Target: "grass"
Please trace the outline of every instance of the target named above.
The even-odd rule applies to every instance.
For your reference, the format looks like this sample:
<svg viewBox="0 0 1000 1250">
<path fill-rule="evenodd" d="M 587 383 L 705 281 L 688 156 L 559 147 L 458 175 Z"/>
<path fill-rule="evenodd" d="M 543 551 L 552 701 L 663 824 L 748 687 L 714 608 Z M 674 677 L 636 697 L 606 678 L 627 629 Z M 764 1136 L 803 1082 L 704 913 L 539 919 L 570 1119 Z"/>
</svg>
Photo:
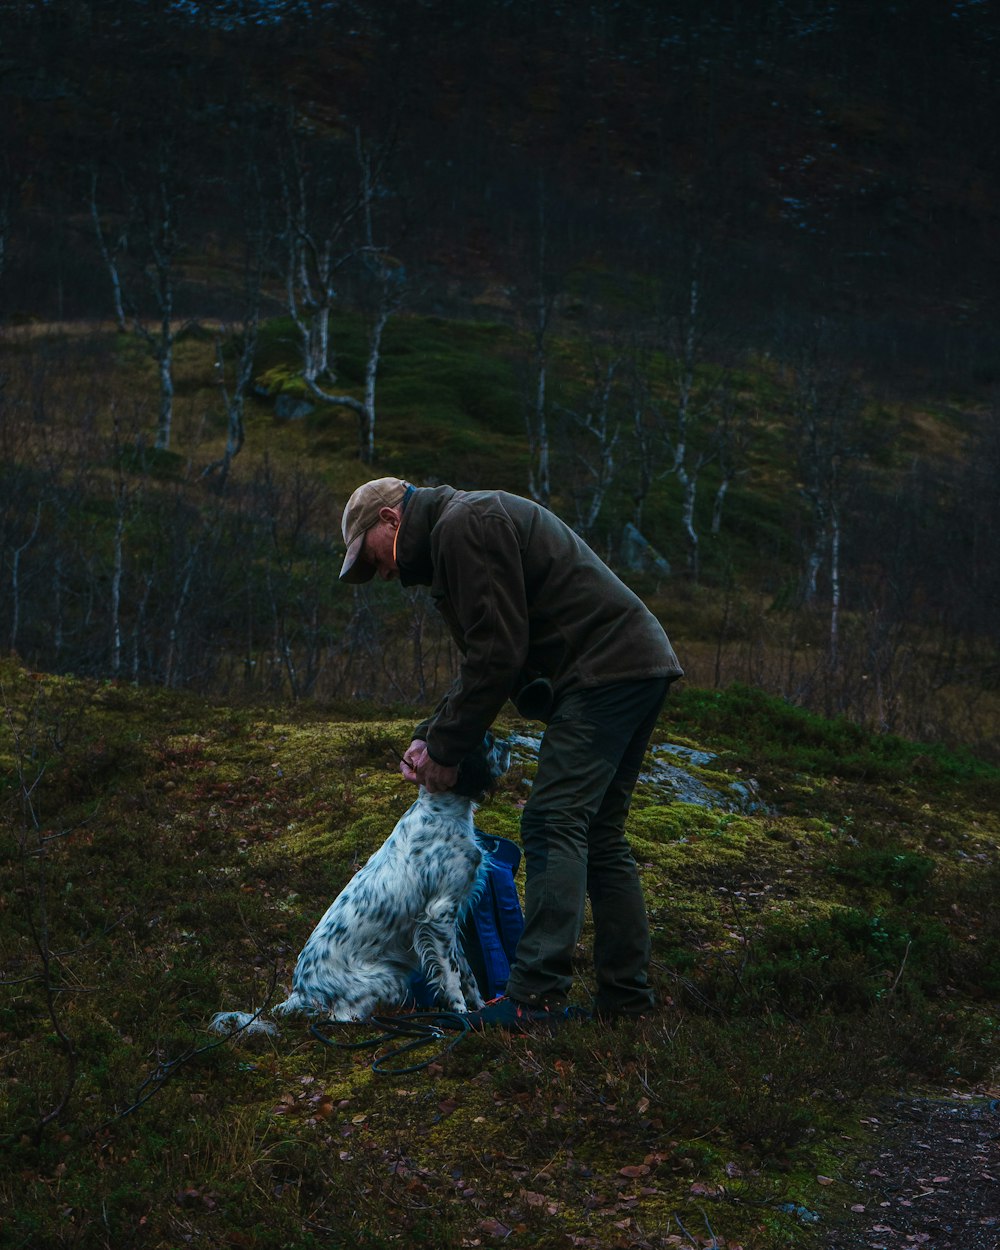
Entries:
<svg viewBox="0 0 1000 1250">
<path fill-rule="evenodd" d="M 345 709 L 279 711 L 32 674 L 10 662 L 0 666 L 6 716 L 0 737 L 5 882 L 1 914 L 3 1075 L 2 1246 L 210 1245 L 306 1247 L 351 1245 L 674 1246 L 711 1232 L 727 1247 L 809 1246 L 846 1200 L 858 1118 L 884 1091 L 901 1086 L 981 1088 L 994 1077 L 1000 1045 L 993 995 L 1000 940 L 995 910 L 997 809 L 981 802 L 997 771 L 939 751 L 934 768 L 906 773 L 920 747 L 857 734 L 837 722 L 795 719 L 784 705 L 740 689 L 713 695 L 691 690 L 670 703 L 656 735 L 718 753 L 700 773 L 707 785 L 756 774 L 769 810 L 738 816 L 667 802 L 640 786 L 630 827 L 653 923 L 654 975 L 663 1011 L 645 1024 L 573 1027 L 552 1038 L 469 1037 L 430 1070 L 398 1079 L 373 1075 L 370 1052 L 325 1049 L 294 1023 L 262 1048 L 214 1044 L 204 1025 L 217 1008 L 259 1006 L 283 993 L 298 948 L 333 894 L 387 833 L 410 799 L 392 764 L 419 708 L 357 720 Z M 519 774 L 479 815 L 484 829 L 513 834 L 524 787 Z M 586 929 L 579 953 L 579 998 L 590 991 Z M 825 1225 L 805 1223 L 795 1210 L 820 1213 Z"/>
</svg>

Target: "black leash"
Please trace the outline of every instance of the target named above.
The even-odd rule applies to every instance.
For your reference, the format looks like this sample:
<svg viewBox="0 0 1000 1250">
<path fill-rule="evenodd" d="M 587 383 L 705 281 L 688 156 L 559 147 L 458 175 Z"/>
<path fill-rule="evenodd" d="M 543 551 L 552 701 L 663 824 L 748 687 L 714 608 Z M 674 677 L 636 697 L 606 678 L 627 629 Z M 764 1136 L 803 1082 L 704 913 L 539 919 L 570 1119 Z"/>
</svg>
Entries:
<svg viewBox="0 0 1000 1250">
<path fill-rule="evenodd" d="M 311 1033 L 324 1045 L 343 1050 L 369 1049 L 404 1037 L 411 1040 L 375 1056 L 371 1064 L 372 1071 L 381 1075 L 399 1076 L 423 1070 L 452 1050 L 470 1030 L 470 1024 L 462 1014 L 451 1011 L 419 1011 L 400 1016 L 372 1015 L 367 1022 L 383 1030 L 380 1035 L 355 1042 L 341 1042 L 321 1031 L 317 1023 L 310 1026 Z M 432 1056 L 419 1063 L 401 1067 L 387 1066 L 392 1062 L 429 1044 L 438 1043 L 447 1038 L 447 1043 Z"/>
</svg>

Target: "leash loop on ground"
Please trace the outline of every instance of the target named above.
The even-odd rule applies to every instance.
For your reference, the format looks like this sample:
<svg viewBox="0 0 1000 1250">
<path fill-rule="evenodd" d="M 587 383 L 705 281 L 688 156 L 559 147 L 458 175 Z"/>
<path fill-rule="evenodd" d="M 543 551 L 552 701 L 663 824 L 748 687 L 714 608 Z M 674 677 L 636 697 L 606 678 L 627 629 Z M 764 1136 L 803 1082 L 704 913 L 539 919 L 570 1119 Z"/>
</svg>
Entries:
<svg viewBox="0 0 1000 1250">
<path fill-rule="evenodd" d="M 348 1050 L 369 1049 L 404 1038 L 411 1040 L 376 1055 L 371 1064 L 372 1071 L 380 1075 L 399 1076 L 423 1070 L 452 1050 L 471 1029 L 466 1017 L 455 1011 L 420 1011 L 398 1016 L 373 1015 L 366 1021 L 384 1031 L 379 1035 L 352 1042 L 340 1041 L 323 1032 L 315 1022 L 310 1027 L 311 1033 L 322 1043 L 335 1049 Z M 405 1055 L 446 1039 L 448 1041 L 430 1057 L 418 1063 L 400 1067 L 391 1066 Z"/>
</svg>

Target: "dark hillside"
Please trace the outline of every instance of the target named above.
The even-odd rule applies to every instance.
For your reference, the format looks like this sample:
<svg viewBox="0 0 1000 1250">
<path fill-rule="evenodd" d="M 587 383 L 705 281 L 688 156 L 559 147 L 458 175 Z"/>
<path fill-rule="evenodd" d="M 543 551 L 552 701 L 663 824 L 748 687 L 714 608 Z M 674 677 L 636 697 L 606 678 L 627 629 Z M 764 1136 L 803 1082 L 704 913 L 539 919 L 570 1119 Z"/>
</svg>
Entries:
<svg viewBox="0 0 1000 1250">
<path fill-rule="evenodd" d="M 225 283 L 204 274 L 207 256 L 228 240 L 236 166 L 247 143 L 271 171 L 289 100 L 347 158 L 356 125 L 375 135 L 398 128 L 393 180 L 407 221 L 407 263 L 420 273 L 425 305 L 465 313 L 485 299 L 503 312 L 531 263 L 540 184 L 544 186 L 551 264 L 567 278 L 602 271 L 669 277 L 697 245 L 717 290 L 715 315 L 729 339 L 779 352 L 789 324 L 822 314 L 837 328 L 838 351 L 897 381 L 984 383 L 993 378 L 998 246 L 995 143 L 997 23 L 992 4 L 757 4 L 546 6 L 499 3 L 176 5 L 165 10 L 134 0 L 92 5 L 2 5 L 5 193 L 10 223 L 2 307 L 45 319 L 108 314 L 85 203 L 90 166 L 136 178 L 166 140 L 173 146 L 185 189 L 183 240 L 191 309 L 205 315 L 226 302 Z"/>
<path fill-rule="evenodd" d="M 525 394 L 531 383 L 531 340 L 511 326 L 408 315 L 389 322 L 380 366 L 376 458 L 371 469 L 357 461 L 358 419 L 343 407 L 319 403 L 303 390 L 291 323 L 279 318 L 262 325 L 245 419 L 246 445 L 223 486 L 204 474 L 221 452 L 227 424 L 218 393 L 212 332 L 192 329 L 176 342 L 174 446 L 153 447 L 155 367 L 132 338 L 103 331 L 69 335 L 25 327 L 10 331 L 0 350 L 4 576 L 0 637 L 32 667 L 251 698 L 431 700 L 450 679 L 455 657 L 427 598 L 376 585 L 348 594 L 337 583 L 340 509 L 353 487 L 373 473 L 395 473 L 422 484 L 488 485 L 526 493 Z M 582 527 L 599 489 L 602 503 L 587 537 L 652 605 L 679 649 L 690 683 L 711 688 L 742 680 L 827 714 L 842 713 L 880 729 L 995 753 L 997 713 L 997 446 L 989 410 L 880 403 L 852 384 L 851 438 L 836 499 L 842 510 L 836 609 L 831 567 L 807 490 L 838 430 L 838 408 L 808 424 L 797 373 L 751 357 L 739 370 L 700 365 L 695 394 L 745 425 L 748 443 L 715 527 L 722 468 L 704 427 L 698 446 L 707 457 L 695 502 L 699 565 L 692 569 L 681 484 L 660 465 L 643 502 L 642 529 L 673 570 L 626 566 L 625 536 L 641 480 L 638 438 L 624 385 L 608 413 L 616 441 L 606 482 L 598 483 L 582 454 L 600 445 L 578 418 L 592 398 L 592 348 L 576 337 L 552 339 L 549 381 L 553 507 Z M 364 322 L 344 313 L 332 322 L 340 388 L 359 395 L 365 371 Z M 646 408 L 652 434 L 665 436 L 676 391 L 669 357 L 657 353 L 636 364 L 661 405 Z M 815 592 L 806 596 L 805 563 L 818 550 Z M 306 404 L 306 415 L 290 419 L 279 403 Z"/>
</svg>

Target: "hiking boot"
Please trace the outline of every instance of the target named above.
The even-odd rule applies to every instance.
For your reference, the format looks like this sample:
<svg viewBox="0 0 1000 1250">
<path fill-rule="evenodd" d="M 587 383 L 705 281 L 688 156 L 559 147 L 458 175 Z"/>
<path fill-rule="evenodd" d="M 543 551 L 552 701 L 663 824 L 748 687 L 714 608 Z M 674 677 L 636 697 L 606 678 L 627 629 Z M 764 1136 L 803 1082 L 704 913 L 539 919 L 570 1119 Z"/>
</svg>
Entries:
<svg viewBox="0 0 1000 1250">
<path fill-rule="evenodd" d="M 633 1001 L 627 1005 L 604 1002 L 596 1002 L 594 1008 L 594 1017 L 600 1024 L 616 1024 L 630 1021 L 637 1022 L 650 1020 L 659 1011 L 655 1002 L 637 1003 Z"/>
<path fill-rule="evenodd" d="M 537 1031 L 554 1031 L 567 1022 L 588 1020 L 591 1014 L 579 1006 L 558 1005 L 533 1007 L 505 995 L 494 1000 L 479 1010 L 467 1014 L 466 1018 L 473 1029 L 484 1030 L 496 1028 L 511 1032 L 526 1033 Z"/>
</svg>

